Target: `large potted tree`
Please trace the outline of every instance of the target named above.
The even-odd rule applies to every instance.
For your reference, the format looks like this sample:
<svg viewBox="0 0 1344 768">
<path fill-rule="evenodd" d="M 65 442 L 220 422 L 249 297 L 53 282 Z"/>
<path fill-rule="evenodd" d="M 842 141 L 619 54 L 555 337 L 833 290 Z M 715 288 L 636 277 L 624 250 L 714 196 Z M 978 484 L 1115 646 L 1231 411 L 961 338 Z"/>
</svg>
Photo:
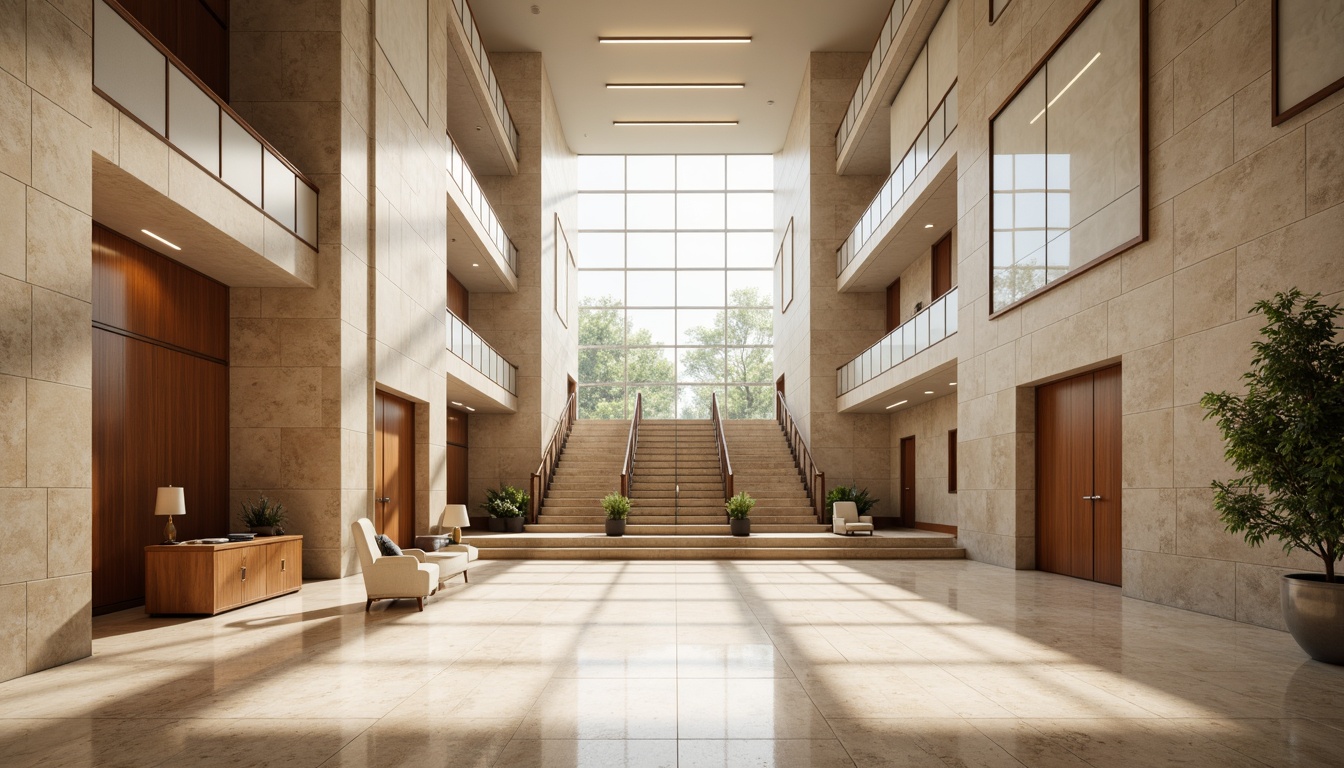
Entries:
<svg viewBox="0 0 1344 768">
<path fill-rule="evenodd" d="M 1338 305 L 1327 306 L 1295 289 L 1256 304 L 1252 312 L 1264 315 L 1267 321 L 1254 348 L 1251 370 L 1244 375 L 1246 394 L 1208 393 L 1201 400 L 1209 418 L 1215 418 L 1226 443 L 1226 456 L 1239 475 L 1228 482 L 1214 481 L 1214 504 L 1229 531 L 1242 534 L 1249 545 L 1257 546 L 1270 537 L 1278 537 L 1286 551 L 1303 550 L 1321 558 L 1324 573 L 1287 574 L 1281 581 L 1281 601 L 1285 622 L 1294 639 L 1314 660 L 1344 665 L 1344 579 L 1335 566 L 1344 556 L 1344 344 L 1338 319 L 1344 312 Z"/>
</svg>

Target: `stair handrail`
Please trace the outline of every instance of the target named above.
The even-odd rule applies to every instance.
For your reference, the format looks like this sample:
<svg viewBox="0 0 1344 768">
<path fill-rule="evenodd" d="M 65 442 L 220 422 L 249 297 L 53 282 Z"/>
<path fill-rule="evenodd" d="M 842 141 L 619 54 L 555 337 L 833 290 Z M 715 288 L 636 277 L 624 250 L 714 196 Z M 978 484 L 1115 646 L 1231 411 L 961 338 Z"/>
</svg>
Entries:
<svg viewBox="0 0 1344 768">
<path fill-rule="evenodd" d="M 803 477 L 804 486 L 807 491 L 818 522 L 824 524 L 828 522 L 824 519 L 825 509 L 825 473 L 818 469 L 805 440 L 787 405 L 783 392 L 776 391 L 777 399 L 776 418 L 784 433 L 796 465 Z"/>
<path fill-rule="evenodd" d="M 542 455 L 541 462 L 531 478 L 528 522 L 536 525 L 542 500 L 553 479 L 560 456 L 576 419 L 576 394 L 570 394 L 564 407 L 563 414 L 549 443 Z"/>
<path fill-rule="evenodd" d="M 734 493 L 734 476 L 729 456 L 725 433 L 720 410 L 717 403 L 717 394 L 711 392 L 711 419 L 714 425 L 718 458 L 725 491 L 725 500 L 733 498 Z"/>
<path fill-rule="evenodd" d="M 642 421 L 642 392 L 637 392 L 635 406 L 631 421 L 624 460 L 620 478 L 620 492 L 622 496 L 629 497 L 633 479 L 633 470 L 638 440 L 638 431 Z"/>
</svg>

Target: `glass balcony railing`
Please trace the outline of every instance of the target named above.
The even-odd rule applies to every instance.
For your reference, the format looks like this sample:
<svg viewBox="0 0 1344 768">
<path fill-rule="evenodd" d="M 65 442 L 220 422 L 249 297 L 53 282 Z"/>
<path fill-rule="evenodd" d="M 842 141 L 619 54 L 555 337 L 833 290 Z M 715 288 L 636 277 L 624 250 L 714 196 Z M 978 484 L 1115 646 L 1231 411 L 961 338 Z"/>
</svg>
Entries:
<svg viewBox="0 0 1344 768">
<path fill-rule="evenodd" d="M 95 37 L 93 45 L 93 88 L 123 111 L 276 222 L 315 249 L 317 240 L 318 189 L 226 104 L 137 23 L 113 6 L 101 1 L 95 4 Z"/>
<path fill-rule="evenodd" d="M 870 59 L 857 86 L 845 115 L 836 132 L 836 152 L 838 158 L 855 127 L 861 108 L 872 91 L 880 68 L 886 55 L 891 49 L 891 45 L 903 19 L 914 0 L 895 0 L 871 54 Z"/>
<path fill-rule="evenodd" d="M 837 251 L 837 275 L 841 275 L 877 230 L 880 224 L 896 205 L 934 155 L 957 126 L 957 85 L 955 80 L 914 142 L 864 212 L 846 240 Z"/>
<path fill-rule="evenodd" d="M 467 35 L 469 45 L 485 79 L 485 85 L 495 113 L 504 129 L 510 143 L 515 159 L 519 151 L 519 135 L 488 59 L 479 31 L 476 26 L 472 12 L 467 0 L 453 0 L 454 7 Z"/>
<path fill-rule="evenodd" d="M 846 364 L 837 369 L 837 396 L 841 396 L 884 373 L 911 357 L 956 333 L 959 289 L 955 287 Z"/>
<path fill-rule="evenodd" d="M 516 395 L 517 368 L 498 353 L 473 330 L 450 310 L 445 310 L 447 317 L 447 335 L 446 346 L 448 350 L 511 394 Z"/>
<path fill-rule="evenodd" d="M 517 248 L 505 232 L 476 178 L 450 135 L 447 162 L 448 175 L 464 194 L 470 207 L 484 227 L 490 239 L 504 257 L 511 271 L 517 276 Z"/>
</svg>

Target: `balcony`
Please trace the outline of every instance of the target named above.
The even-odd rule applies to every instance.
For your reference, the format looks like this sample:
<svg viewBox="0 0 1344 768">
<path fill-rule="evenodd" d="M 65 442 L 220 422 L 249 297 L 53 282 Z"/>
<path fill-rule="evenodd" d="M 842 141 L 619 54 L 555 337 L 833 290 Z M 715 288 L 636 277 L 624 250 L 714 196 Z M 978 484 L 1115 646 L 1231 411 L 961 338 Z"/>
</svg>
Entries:
<svg viewBox="0 0 1344 768">
<path fill-rule="evenodd" d="M 922 47 L 949 0 L 895 0 L 843 119 L 836 133 L 837 174 L 876 175 L 888 169 L 890 160 L 890 105 L 919 55 Z"/>
<path fill-rule="evenodd" d="M 506 233 L 471 169 L 453 139 L 449 137 L 447 164 L 447 206 L 450 222 L 447 254 L 449 270 L 472 292 L 516 292 L 518 288 L 517 262 L 518 250 Z"/>
<path fill-rule="evenodd" d="M 96 220 L 226 284 L 237 287 L 300 287 L 316 284 L 318 190 L 315 185 L 116 4 L 100 0 L 94 6 L 93 80 L 94 102 L 93 214 Z"/>
<path fill-rule="evenodd" d="M 447 87 L 448 103 L 453 106 L 447 117 L 448 131 L 459 140 L 462 149 L 470 158 L 477 171 L 489 175 L 514 175 L 518 170 L 519 134 L 491 66 L 469 4 L 466 0 L 453 0 L 453 10 L 449 15 L 449 41 L 459 66 L 448 66 Z"/>
<path fill-rule="evenodd" d="M 902 407 L 912 407 L 928 400 L 949 394 L 949 382 L 955 380 L 958 355 L 955 341 L 949 342 L 957 333 L 959 289 L 955 287 L 846 364 L 837 369 L 837 407 L 839 412 L 850 413 L 864 412 L 877 413 L 890 412 Z"/>
<path fill-rule="evenodd" d="M 466 323 L 446 309 L 446 348 L 450 352 L 447 369 L 449 397 L 473 412 L 512 413 L 517 412 L 517 368 L 489 345 Z"/>
<path fill-rule="evenodd" d="M 955 80 L 919 134 L 868 206 L 837 253 L 838 290 L 843 291 L 876 291 L 887 286 L 952 227 L 957 220 L 956 169 L 957 85 Z"/>
</svg>

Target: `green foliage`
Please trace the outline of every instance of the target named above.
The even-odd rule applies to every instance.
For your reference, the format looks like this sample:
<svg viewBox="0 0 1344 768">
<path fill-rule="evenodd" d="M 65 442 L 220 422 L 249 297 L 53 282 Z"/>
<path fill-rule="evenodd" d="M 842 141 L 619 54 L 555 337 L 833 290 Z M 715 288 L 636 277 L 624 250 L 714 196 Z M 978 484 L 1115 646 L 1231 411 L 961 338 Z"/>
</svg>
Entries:
<svg viewBox="0 0 1344 768">
<path fill-rule="evenodd" d="M 283 505 L 269 500 L 267 496 L 263 495 L 255 502 L 244 501 L 240 504 L 242 512 L 240 516 L 243 526 L 248 528 L 261 527 L 283 527 L 287 519 L 287 514 Z"/>
<path fill-rule="evenodd" d="M 601 502 L 607 519 L 614 520 L 626 520 L 631 508 L 631 503 L 630 499 L 616 492 L 612 492 L 604 497 Z"/>
<path fill-rule="evenodd" d="M 530 501 L 530 495 L 521 489 L 507 485 L 502 485 L 497 489 L 487 489 L 486 494 L 486 502 L 481 505 L 481 509 L 487 512 L 490 517 L 503 518 L 524 517 Z"/>
<path fill-rule="evenodd" d="M 634 390 L 644 392 L 643 412 L 647 418 L 671 418 L 674 412 L 675 391 L 671 385 L 676 377 L 675 365 L 662 350 L 646 348 L 621 349 L 621 345 L 652 345 L 654 340 L 649 329 L 635 329 L 628 317 L 622 325 L 623 310 L 616 308 L 620 302 L 611 297 L 604 297 L 594 302 L 589 300 L 584 306 L 599 309 L 580 312 L 579 329 L 579 343 L 584 346 L 603 346 L 612 348 L 580 350 L 578 381 L 586 383 L 632 383 L 629 408 L 634 407 Z M 583 387 L 578 402 L 579 418 L 592 419 L 628 419 L 625 386 Z M 636 386 L 640 384 L 666 382 L 668 386 Z"/>
<path fill-rule="evenodd" d="M 841 485 L 831 488 L 826 495 L 826 509 L 828 518 L 832 516 L 834 503 L 838 501 L 847 501 L 855 503 L 859 514 L 866 514 L 875 506 L 879 499 L 871 498 L 867 489 L 860 490 L 854 483 L 853 485 Z"/>
<path fill-rule="evenodd" d="M 683 356 L 683 380 L 711 383 L 731 382 L 768 383 L 773 379 L 773 313 L 761 310 L 771 308 L 771 299 L 754 288 L 743 288 L 732 291 L 729 302 L 734 308 L 716 313 L 713 324 L 690 329 L 685 333 L 691 343 L 718 346 L 687 350 Z M 726 402 L 721 402 L 725 418 L 771 418 L 774 412 L 772 387 L 764 386 L 751 387 L 736 386 L 727 388 Z M 708 418 L 712 387 L 690 388 L 691 398 L 682 407 L 682 418 Z"/>
<path fill-rule="evenodd" d="M 744 492 L 739 492 L 726 502 L 725 507 L 730 519 L 748 519 L 752 508 L 756 505 L 756 500 Z"/>
<path fill-rule="evenodd" d="M 1334 564 L 1344 557 L 1344 344 L 1340 341 L 1342 329 L 1337 320 L 1344 312 L 1338 305 L 1327 306 L 1295 289 L 1257 303 L 1251 312 L 1267 317 L 1261 340 L 1255 341 L 1251 371 L 1243 375 L 1247 394 L 1206 393 L 1201 401 L 1209 419 L 1214 417 L 1226 443 L 1225 455 L 1240 475 L 1229 482 L 1214 481 L 1214 505 L 1228 531 L 1242 534 L 1249 545 L 1258 546 L 1271 536 L 1279 538 L 1286 552 L 1299 548 L 1322 558 L 1328 580 L 1337 581 Z"/>
</svg>

